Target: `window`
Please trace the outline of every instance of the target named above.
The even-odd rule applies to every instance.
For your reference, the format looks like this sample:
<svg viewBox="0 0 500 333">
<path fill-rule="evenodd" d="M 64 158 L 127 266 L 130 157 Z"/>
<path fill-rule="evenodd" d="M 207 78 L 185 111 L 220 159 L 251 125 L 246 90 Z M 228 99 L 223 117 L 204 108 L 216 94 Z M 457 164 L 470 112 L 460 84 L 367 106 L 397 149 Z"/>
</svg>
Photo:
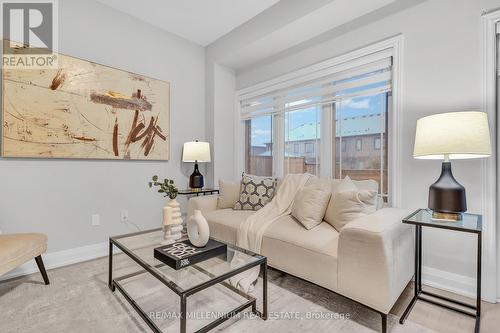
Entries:
<svg viewBox="0 0 500 333">
<path fill-rule="evenodd" d="M 357 140 L 356 138 L 356 149 L 357 151 L 361 151 L 362 149 L 362 141 L 359 137 Z"/>
<path fill-rule="evenodd" d="M 284 174 L 293 173 L 309 173 L 319 175 L 319 157 L 316 152 L 315 146 L 320 144 L 321 107 L 314 106 L 308 108 L 285 112 L 285 138 Z M 295 147 L 303 146 L 302 153 L 296 151 Z"/>
<path fill-rule="evenodd" d="M 272 176 L 273 153 L 272 116 L 266 116 L 256 117 L 245 121 L 246 143 L 246 147 L 245 151 L 246 155 L 246 169 L 245 171 L 251 174 L 262 176 Z"/>
<path fill-rule="evenodd" d="M 352 179 L 356 180 L 367 179 L 372 179 L 378 182 L 381 195 L 387 200 L 388 191 L 387 182 L 388 172 L 387 167 L 388 163 L 387 142 L 387 110 L 389 93 L 385 92 L 379 94 L 357 97 L 338 103 L 336 111 L 336 140 L 342 140 L 342 142 L 353 142 L 352 148 L 335 152 L 336 168 L 335 173 L 337 178 L 342 178 L 348 176 Z M 373 142 L 374 149 L 368 148 L 371 146 L 364 147 L 364 142 L 368 143 Z"/>
<path fill-rule="evenodd" d="M 353 179 L 373 179 L 377 181 L 382 195 L 387 198 L 388 158 L 388 108 L 391 91 L 392 69 L 391 51 L 385 50 L 376 54 L 372 53 L 364 58 L 356 58 L 356 64 L 351 67 L 346 63 L 336 66 L 326 66 L 321 69 L 313 68 L 308 72 L 283 77 L 282 81 L 276 79 L 254 87 L 248 88 L 239 96 L 242 121 L 246 124 L 246 171 L 251 173 L 271 175 L 282 177 L 289 173 L 301 173 L 306 172 L 325 177 L 343 178 L 348 175 Z"/>
</svg>

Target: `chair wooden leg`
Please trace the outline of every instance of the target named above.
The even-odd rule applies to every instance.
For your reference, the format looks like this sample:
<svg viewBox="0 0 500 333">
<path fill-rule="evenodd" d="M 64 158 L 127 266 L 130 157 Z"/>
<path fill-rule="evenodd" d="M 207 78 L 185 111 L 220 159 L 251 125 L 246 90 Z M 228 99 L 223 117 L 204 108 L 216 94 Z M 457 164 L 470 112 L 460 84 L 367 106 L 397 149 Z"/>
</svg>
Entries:
<svg viewBox="0 0 500 333">
<path fill-rule="evenodd" d="M 382 333 L 386 333 L 387 331 L 387 314 L 381 314 L 382 320 Z"/>
<path fill-rule="evenodd" d="M 35 258 L 38 267 L 46 285 L 48 285 L 50 284 L 48 276 L 46 272 L 46 271 L 41 255 L 40 255 Z"/>
</svg>

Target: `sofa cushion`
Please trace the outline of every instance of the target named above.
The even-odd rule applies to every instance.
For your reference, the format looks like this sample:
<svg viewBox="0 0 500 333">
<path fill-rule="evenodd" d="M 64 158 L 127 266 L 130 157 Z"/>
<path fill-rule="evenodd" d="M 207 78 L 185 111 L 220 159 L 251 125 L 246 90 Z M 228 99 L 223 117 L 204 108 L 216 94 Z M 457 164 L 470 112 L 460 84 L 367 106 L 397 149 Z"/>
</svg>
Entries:
<svg viewBox="0 0 500 333">
<path fill-rule="evenodd" d="M 331 202 L 332 202 L 332 214 L 330 223 L 336 230 L 340 232 L 344 226 L 350 222 L 355 220 L 359 217 L 373 213 L 376 211 L 377 201 L 377 192 L 366 190 L 355 190 L 351 191 L 344 191 L 333 194 Z"/>
<path fill-rule="evenodd" d="M 269 265 L 335 291 L 337 287 L 337 250 L 339 234 L 332 226 L 325 222 L 310 230 L 306 229 L 290 215 L 286 215 L 275 221 L 264 233 L 262 244 L 261 253 L 268 258 Z M 205 217 L 209 224 L 211 237 L 230 244 L 236 244 L 237 231 L 240 225 L 246 218 L 255 212 L 241 210 L 223 209 L 206 213 Z"/>
<path fill-rule="evenodd" d="M 239 198 L 240 192 L 240 182 L 235 182 L 229 181 L 219 180 L 219 194 L 218 198 L 217 207 L 219 209 L 231 208 L 235 205 Z"/>
<path fill-rule="evenodd" d="M 310 186 L 306 186 L 297 193 L 294 199 L 291 214 L 295 218 L 308 230 L 314 228 L 322 222 L 327 207 L 330 200 L 331 192 L 328 190 L 321 187 Z"/>
<path fill-rule="evenodd" d="M 335 213 L 333 203 L 335 194 L 339 192 L 356 190 L 358 189 L 352 180 L 347 176 L 343 179 L 334 179 L 330 181 L 332 194 L 328 205 L 325 213 L 324 220 L 334 226 Z"/>
<path fill-rule="evenodd" d="M 361 190 L 365 190 L 374 191 L 378 193 L 379 187 L 379 186 L 378 182 L 372 179 L 368 179 L 366 180 L 353 180 L 353 182 L 356 186 L 357 188 Z"/>
<path fill-rule="evenodd" d="M 333 179 L 329 180 L 331 185 L 332 195 L 329 203 L 326 210 L 324 220 L 333 225 L 334 225 L 335 214 L 333 204 L 335 192 L 336 193 L 344 191 L 361 190 L 366 190 L 378 192 L 378 183 L 373 180 L 359 180 L 361 181 L 352 180 L 348 175 L 343 179 Z"/>
<path fill-rule="evenodd" d="M 210 236 L 218 240 L 231 244 L 236 244 L 236 236 L 239 225 L 245 221 L 247 217 L 255 213 L 254 211 L 244 210 L 223 209 L 220 209 L 203 214 L 209 224 Z"/>
<path fill-rule="evenodd" d="M 258 210 L 263 207 L 269 202 L 271 201 L 274 196 L 277 182 L 276 178 L 270 177 L 263 177 L 251 175 L 243 173 L 241 182 L 239 199 L 233 207 L 236 210 Z"/>
<path fill-rule="evenodd" d="M 273 223 L 266 231 L 263 238 L 261 253 L 268 258 L 269 265 L 291 274 L 297 276 L 335 291 L 337 287 L 337 251 L 339 234 L 332 226 L 325 222 L 323 222 L 311 230 L 305 230 L 302 225 L 291 216 L 287 215 L 282 217 Z"/>
<path fill-rule="evenodd" d="M 378 192 L 379 186 L 377 181 L 371 179 L 365 180 L 353 180 L 348 176 L 345 177 L 349 178 L 356 187 L 357 189 L 374 191 Z M 335 191 L 337 187 L 345 178 L 343 179 L 329 179 L 332 189 L 332 191 Z"/>
<path fill-rule="evenodd" d="M 20 233 L 18 234 L 4 234 L 0 235 L 0 275 L 9 271 L 42 254 L 47 250 L 47 235 L 36 233 Z"/>
<path fill-rule="evenodd" d="M 366 180 L 353 180 L 353 182 L 356 186 L 357 188 L 361 190 L 365 190 L 374 191 L 378 193 L 379 191 L 379 186 L 378 182 L 372 179 L 368 179 Z M 376 210 L 382 209 L 384 206 L 384 201 L 383 197 L 379 194 L 377 196 Z"/>
</svg>

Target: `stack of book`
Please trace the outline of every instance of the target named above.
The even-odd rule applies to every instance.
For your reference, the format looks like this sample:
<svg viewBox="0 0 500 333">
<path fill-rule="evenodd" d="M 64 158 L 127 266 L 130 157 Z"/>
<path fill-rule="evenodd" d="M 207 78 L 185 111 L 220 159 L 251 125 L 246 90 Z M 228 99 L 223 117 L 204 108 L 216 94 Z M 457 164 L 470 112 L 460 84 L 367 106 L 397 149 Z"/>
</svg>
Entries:
<svg viewBox="0 0 500 333">
<path fill-rule="evenodd" d="M 203 261 L 211 258 L 220 256 L 225 260 L 227 260 L 227 245 L 210 238 L 205 247 L 196 247 L 191 244 L 189 240 L 181 241 L 171 244 L 158 247 L 154 249 L 154 257 L 171 267 L 177 270 Z"/>
</svg>

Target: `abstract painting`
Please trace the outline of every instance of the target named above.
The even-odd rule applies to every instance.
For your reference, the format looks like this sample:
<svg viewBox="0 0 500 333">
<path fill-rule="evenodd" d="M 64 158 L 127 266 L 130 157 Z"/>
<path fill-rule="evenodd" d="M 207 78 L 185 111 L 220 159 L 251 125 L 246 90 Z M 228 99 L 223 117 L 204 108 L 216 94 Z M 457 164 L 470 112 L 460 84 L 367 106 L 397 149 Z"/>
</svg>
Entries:
<svg viewBox="0 0 500 333">
<path fill-rule="evenodd" d="M 170 84 L 166 82 L 72 57 L 58 54 L 58 68 L 41 70 L 29 69 L 3 69 L 3 107 L 2 156 L 7 157 L 101 159 L 148 160 L 169 160 L 170 126 Z"/>
</svg>

